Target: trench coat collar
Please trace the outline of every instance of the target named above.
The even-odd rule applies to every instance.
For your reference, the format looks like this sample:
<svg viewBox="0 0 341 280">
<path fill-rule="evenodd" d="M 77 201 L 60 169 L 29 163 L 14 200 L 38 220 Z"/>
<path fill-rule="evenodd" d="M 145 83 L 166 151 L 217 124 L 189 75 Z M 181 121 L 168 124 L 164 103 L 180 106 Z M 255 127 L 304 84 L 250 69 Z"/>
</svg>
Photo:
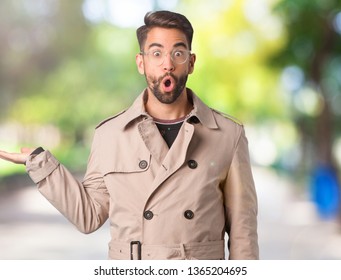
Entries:
<svg viewBox="0 0 341 280">
<path fill-rule="evenodd" d="M 212 129 L 216 129 L 218 128 L 212 109 L 202 102 L 201 100 L 191 89 L 187 88 L 188 97 L 193 100 L 192 101 L 193 105 L 193 109 L 189 115 L 189 119 L 193 117 L 197 117 L 202 124 L 207 127 Z"/>
<path fill-rule="evenodd" d="M 191 89 L 187 88 L 188 97 L 193 104 L 193 108 L 189 115 L 187 116 L 186 120 L 190 121 L 191 118 L 195 117 L 205 126 L 211 129 L 217 129 L 218 127 L 215 118 L 211 109 L 200 100 L 200 99 Z M 125 119 L 122 124 L 124 129 L 135 121 L 141 119 L 151 119 L 152 117 L 146 112 L 144 104 L 145 104 L 145 98 L 147 93 L 145 89 L 135 100 L 131 106 L 125 111 Z"/>
</svg>

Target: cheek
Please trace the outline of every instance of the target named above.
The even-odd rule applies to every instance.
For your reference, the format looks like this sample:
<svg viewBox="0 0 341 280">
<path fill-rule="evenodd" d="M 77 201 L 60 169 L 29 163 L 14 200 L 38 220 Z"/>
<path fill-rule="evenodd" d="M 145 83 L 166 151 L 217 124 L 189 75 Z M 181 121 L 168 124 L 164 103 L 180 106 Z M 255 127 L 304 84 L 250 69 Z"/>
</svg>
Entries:
<svg viewBox="0 0 341 280">
<path fill-rule="evenodd" d="M 147 64 L 144 64 L 144 74 L 148 76 L 149 77 L 157 76 L 156 73 L 157 75 L 156 71 L 157 72 L 155 68 L 156 67 L 153 67 Z"/>
<path fill-rule="evenodd" d="M 154 87 L 159 85 L 159 83 L 157 77 L 153 75 L 149 74 L 145 74 L 145 78 L 148 85 Z"/>
<path fill-rule="evenodd" d="M 191 63 L 189 62 L 186 63 L 181 65 L 179 65 L 177 66 L 175 72 L 173 72 L 178 74 L 176 75 L 188 75 L 192 73 L 193 71 L 193 67 Z"/>
<path fill-rule="evenodd" d="M 155 77 L 157 76 L 155 72 L 152 68 L 148 68 L 148 66 L 145 66 L 144 69 L 144 75 L 150 79 L 150 78 Z"/>
</svg>

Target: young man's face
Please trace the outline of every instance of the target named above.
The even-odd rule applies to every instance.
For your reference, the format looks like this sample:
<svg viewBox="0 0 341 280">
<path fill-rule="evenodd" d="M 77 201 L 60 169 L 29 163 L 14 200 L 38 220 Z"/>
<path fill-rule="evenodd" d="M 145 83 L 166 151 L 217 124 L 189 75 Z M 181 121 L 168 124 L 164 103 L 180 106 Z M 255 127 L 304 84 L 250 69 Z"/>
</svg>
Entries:
<svg viewBox="0 0 341 280">
<path fill-rule="evenodd" d="M 177 29 L 169 29 L 157 27 L 153 27 L 148 33 L 142 54 L 138 54 L 136 57 L 136 61 L 140 74 L 144 74 L 146 78 L 149 93 L 152 93 L 161 103 L 168 104 L 172 103 L 184 92 L 188 75 L 193 72 L 195 60 L 195 55 L 190 53 L 188 43 L 184 33 Z"/>
</svg>

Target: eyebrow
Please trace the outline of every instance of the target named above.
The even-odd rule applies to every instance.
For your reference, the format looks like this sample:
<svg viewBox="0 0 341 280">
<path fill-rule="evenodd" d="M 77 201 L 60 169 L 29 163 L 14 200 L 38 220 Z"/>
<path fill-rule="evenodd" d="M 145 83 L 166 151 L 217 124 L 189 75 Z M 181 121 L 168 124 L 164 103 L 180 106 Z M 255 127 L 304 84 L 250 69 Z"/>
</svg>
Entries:
<svg viewBox="0 0 341 280">
<path fill-rule="evenodd" d="M 149 45 L 148 48 L 149 49 L 153 47 L 157 47 L 164 48 L 164 46 L 162 44 L 158 43 L 153 43 Z M 179 47 L 181 46 L 187 48 L 187 45 L 186 44 L 182 42 L 179 42 L 173 45 L 174 49 L 175 47 Z"/>
<path fill-rule="evenodd" d="M 158 47 L 163 48 L 163 45 L 162 45 L 158 43 L 153 43 L 149 45 L 148 49 L 152 48 L 153 47 Z"/>
<path fill-rule="evenodd" d="M 185 43 L 181 42 L 177 43 L 172 47 L 178 47 L 183 46 L 181 47 L 187 48 L 187 45 Z"/>
</svg>

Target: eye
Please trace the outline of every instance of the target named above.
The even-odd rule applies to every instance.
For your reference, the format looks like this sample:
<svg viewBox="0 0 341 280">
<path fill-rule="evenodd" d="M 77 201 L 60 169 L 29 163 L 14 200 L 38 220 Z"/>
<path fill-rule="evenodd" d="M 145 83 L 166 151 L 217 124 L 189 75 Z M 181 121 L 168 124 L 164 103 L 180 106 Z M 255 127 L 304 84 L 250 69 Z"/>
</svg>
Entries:
<svg viewBox="0 0 341 280">
<path fill-rule="evenodd" d="M 152 53 L 153 57 L 161 57 L 162 55 L 161 51 L 153 51 Z"/>
<path fill-rule="evenodd" d="M 184 56 L 184 51 L 179 50 L 175 50 L 177 51 L 173 51 L 175 52 L 173 53 L 174 57 L 180 57 Z"/>
</svg>

